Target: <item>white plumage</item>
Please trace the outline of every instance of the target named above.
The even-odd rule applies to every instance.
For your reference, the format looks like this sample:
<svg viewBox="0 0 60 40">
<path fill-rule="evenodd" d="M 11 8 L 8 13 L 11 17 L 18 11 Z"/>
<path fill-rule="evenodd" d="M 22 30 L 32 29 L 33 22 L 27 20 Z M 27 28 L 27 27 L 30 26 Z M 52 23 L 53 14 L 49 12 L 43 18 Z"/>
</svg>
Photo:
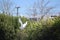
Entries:
<svg viewBox="0 0 60 40">
<path fill-rule="evenodd" d="M 22 30 L 26 27 L 27 23 L 27 21 L 23 24 L 20 18 L 19 17 L 19 22 L 21 25 L 20 29 Z"/>
</svg>

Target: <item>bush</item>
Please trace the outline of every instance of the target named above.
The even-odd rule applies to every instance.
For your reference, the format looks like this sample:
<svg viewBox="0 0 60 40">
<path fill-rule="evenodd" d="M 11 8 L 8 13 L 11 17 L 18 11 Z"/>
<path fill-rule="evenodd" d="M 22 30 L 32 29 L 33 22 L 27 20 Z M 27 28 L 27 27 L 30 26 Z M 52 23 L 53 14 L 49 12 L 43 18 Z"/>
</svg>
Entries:
<svg viewBox="0 0 60 40">
<path fill-rule="evenodd" d="M 19 17 L 22 19 L 23 23 L 27 21 L 28 21 L 28 25 L 27 26 L 24 30 L 20 30 L 19 28 L 20 24 L 18 21 L 18 17 L 14 16 L 4 15 L 5 14 L 0 14 L 0 40 L 60 40 L 60 17 L 57 17 L 53 19 L 49 19 L 49 17 L 45 22 L 44 20 L 40 21 L 36 22 L 38 21 L 29 21 L 31 20 L 24 18 L 26 17 Z"/>
<path fill-rule="evenodd" d="M 16 33 L 17 30 L 16 30 L 18 27 L 16 25 L 15 20 L 16 19 L 11 19 L 14 17 L 2 14 L 0 14 L 0 40 L 15 40 L 16 39 L 16 35 L 17 31 Z M 16 29 L 15 27 L 16 27 L 17 27 Z M 13 21 L 13 22 L 12 23 L 12 21 Z"/>
</svg>

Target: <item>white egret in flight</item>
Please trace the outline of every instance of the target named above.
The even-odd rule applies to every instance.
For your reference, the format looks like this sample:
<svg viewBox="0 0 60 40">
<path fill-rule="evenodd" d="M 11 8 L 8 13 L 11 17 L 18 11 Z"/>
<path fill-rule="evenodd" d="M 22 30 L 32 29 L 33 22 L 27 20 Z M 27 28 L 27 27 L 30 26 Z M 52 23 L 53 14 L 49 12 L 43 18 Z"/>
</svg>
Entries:
<svg viewBox="0 0 60 40">
<path fill-rule="evenodd" d="M 19 17 L 19 22 L 21 25 L 20 29 L 23 30 L 27 25 L 27 21 L 23 24 L 20 18 Z"/>
</svg>

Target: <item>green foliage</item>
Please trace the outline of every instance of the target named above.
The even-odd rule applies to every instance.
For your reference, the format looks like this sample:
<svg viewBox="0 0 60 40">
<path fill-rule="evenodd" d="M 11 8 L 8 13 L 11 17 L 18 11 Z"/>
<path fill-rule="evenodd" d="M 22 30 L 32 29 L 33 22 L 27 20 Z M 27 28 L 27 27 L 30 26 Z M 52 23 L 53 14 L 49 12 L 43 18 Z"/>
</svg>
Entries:
<svg viewBox="0 0 60 40">
<path fill-rule="evenodd" d="M 52 19 L 48 18 L 47 20 L 43 20 L 36 22 L 38 21 L 32 21 L 24 17 L 20 17 L 21 18 L 24 24 L 27 20 L 28 21 L 28 25 L 27 26 L 24 30 L 20 30 L 19 28 L 20 26 L 20 22 L 19 24 L 18 19 L 19 17 L 13 16 L 6 15 L 2 14 L 0 14 L 0 40 L 60 40 L 60 17 L 57 17 Z"/>
<path fill-rule="evenodd" d="M 40 29 L 40 31 L 38 30 L 36 30 L 33 36 L 32 40 L 60 40 L 60 17 L 57 17 L 55 18 L 51 21 L 55 21 L 53 22 L 49 21 L 51 22 L 47 21 L 46 25 L 43 26 L 43 29 Z M 52 25 L 48 25 L 51 23 Z M 51 20 L 51 19 L 50 18 L 50 20 Z M 52 23 L 53 23 L 54 24 L 52 24 Z M 47 26 L 48 26 L 48 27 L 47 28 Z M 52 27 L 49 27 L 50 26 Z M 36 37 L 35 38 L 35 36 L 36 36 Z"/>
<path fill-rule="evenodd" d="M 15 18 L 14 20 L 12 16 L 10 16 L 2 14 L 0 14 L 0 31 L 1 35 L 0 33 L 1 36 L 0 37 L 1 39 L 0 40 L 14 40 L 16 37 L 16 29 L 19 27 L 15 28 L 16 23 L 15 25 Z M 1 31 L 2 31 L 3 32 L 1 32 Z M 3 37 L 4 37 L 4 38 L 3 39 Z"/>
</svg>

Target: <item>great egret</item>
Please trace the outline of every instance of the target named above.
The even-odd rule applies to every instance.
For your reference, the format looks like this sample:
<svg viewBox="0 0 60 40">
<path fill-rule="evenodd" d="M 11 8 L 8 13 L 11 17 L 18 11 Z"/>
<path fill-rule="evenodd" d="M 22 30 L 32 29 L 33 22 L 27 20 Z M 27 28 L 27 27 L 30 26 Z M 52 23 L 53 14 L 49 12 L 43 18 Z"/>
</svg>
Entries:
<svg viewBox="0 0 60 40">
<path fill-rule="evenodd" d="M 19 22 L 21 25 L 20 29 L 22 30 L 26 27 L 27 23 L 27 21 L 23 24 L 20 18 L 19 17 Z"/>
</svg>

